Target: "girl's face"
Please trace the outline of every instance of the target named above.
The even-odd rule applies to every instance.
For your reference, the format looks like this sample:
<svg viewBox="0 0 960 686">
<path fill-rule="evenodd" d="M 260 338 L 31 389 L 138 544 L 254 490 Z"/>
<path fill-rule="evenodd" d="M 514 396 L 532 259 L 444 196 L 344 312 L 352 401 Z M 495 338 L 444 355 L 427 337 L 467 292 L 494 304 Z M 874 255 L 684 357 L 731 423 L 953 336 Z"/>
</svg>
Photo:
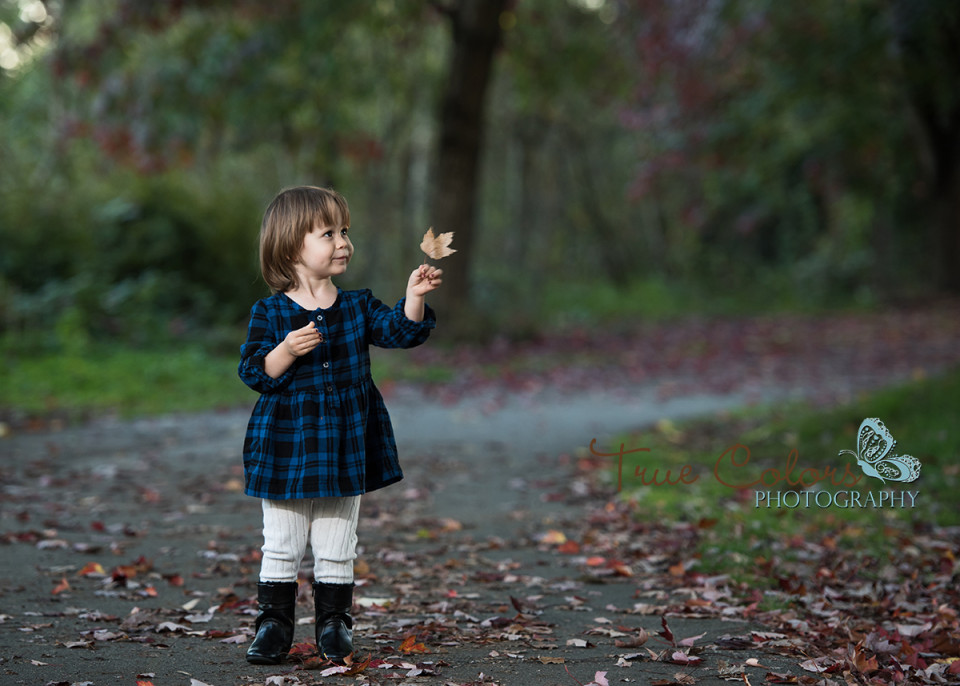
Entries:
<svg viewBox="0 0 960 686">
<path fill-rule="evenodd" d="M 348 235 L 348 227 L 342 227 L 338 228 L 317 225 L 305 235 L 300 257 L 300 266 L 306 271 L 306 275 L 316 278 L 324 278 L 344 273 L 354 250 Z"/>
</svg>

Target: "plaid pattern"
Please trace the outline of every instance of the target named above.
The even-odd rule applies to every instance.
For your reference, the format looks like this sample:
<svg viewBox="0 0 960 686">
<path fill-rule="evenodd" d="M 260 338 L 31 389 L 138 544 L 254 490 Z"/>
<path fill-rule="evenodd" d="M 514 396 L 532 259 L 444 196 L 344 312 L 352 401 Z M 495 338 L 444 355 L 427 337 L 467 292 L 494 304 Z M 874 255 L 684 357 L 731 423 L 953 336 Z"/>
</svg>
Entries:
<svg viewBox="0 0 960 686">
<path fill-rule="evenodd" d="M 242 348 L 238 372 L 243 382 L 261 394 L 251 414 L 244 443 L 245 494 L 275 500 L 357 495 L 389 485 L 402 479 L 393 431 L 385 404 L 370 375 L 369 345 L 405 349 L 423 343 L 436 323 L 434 312 L 427 306 L 423 322 L 413 322 L 404 315 L 404 299 L 392 309 L 377 300 L 369 290 L 339 291 L 334 306 L 309 312 L 281 293 L 259 301 L 252 308 L 247 339 Z M 292 330 L 303 327 L 313 320 L 324 339 L 311 353 L 298 358 L 284 374 L 275 380 L 264 372 L 264 358 Z"/>
</svg>

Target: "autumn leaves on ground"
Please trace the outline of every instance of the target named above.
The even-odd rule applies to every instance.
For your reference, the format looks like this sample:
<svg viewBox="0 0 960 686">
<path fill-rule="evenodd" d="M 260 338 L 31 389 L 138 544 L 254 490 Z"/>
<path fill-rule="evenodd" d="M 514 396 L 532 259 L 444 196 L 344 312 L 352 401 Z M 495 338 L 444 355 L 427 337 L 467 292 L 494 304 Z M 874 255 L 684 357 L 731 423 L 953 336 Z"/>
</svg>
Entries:
<svg viewBox="0 0 960 686">
<path fill-rule="evenodd" d="M 952 498 L 958 479 L 955 414 L 960 388 L 955 371 L 960 318 L 951 306 L 922 312 L 862 316 L 664 323 L 641 329 L 452 352 L 423 348 L 416 364 L 456 368 L 448 381 L 414 387 L 385 384 L 388 403 L 404 421 L 398 428 L 407 479 L 363 499 L 355 610 L 358 653 L 347 668 L 326 664 L 316 658 L 307 578 L 303 579 L 295 649 L 284 666 L 254 668 L 242 658 L 252 633 L 259 539 L 257 503 L 241 494 L 238 448 L 246 416 L 244 410 L 121 421 L 104 419 L 68 428 L 12 423 L 1 443 L 3 503 L 0 536 L 0 672 L 9 684 L 236 684 L 395 683 L 456 684 L 773 683 L 828 684 L 953 683 L 960 678 L 958 523 Z M 839 450 L 857 448 L 857 425 L 865 416 L 881 416 L 898 441 L 897 452 L 913 454 L 924 466 L 914 484 L 859 483 L 861 492 L 920 491 L 915 509 L 757 508 L 755 488 L 734 489 L 717 483 L 710 470 L 725 447 L 738 442 L 752 446 L 757 470 L 780 468 L 794 446 L 805 470 L 840 465 Z M 778 400 L 772 410 L 739 412 L 736 403 L 702 421 L 663 420 L 596 437 L 603 450 L 590 451 L 593 416 L 549 422 L 568 399 L 593 392 L 597 417 L 647 387 L 664 399 L 704 394 Z M 678 474 L 687 463 L 701 476 L 696 483 L 644 487 L 634 474 Z M 620 446 L 650 448 L 625 459 L 621 493 L 617 493 L 617 461 L 598 455 Z M 519 412 L 545 422 L 509 435 L 507 417 Z M 443 433 L 409 417 L 447 417 Z M 875 390 L 922 377 L 901 391 Z M 804 491 L 804 486 L 783 482 L 769 489 Z"/>
</svg>

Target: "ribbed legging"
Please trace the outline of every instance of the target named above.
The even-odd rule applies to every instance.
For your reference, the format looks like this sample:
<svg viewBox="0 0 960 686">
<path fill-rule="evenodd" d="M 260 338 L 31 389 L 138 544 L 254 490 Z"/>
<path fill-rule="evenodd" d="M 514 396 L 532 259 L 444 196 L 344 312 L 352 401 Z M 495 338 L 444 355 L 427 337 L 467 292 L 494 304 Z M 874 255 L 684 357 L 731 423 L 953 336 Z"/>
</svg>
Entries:
<svg viewBox="0 0 960 686">
<path fill-rule="evenodd" d="M 314 579 L 318 582 L 341 584 L 353 582 L 353 562 L 356 558 L 357 530 L 360 500 L 359 496 L 289 500 L 262 500 L 264 544 L 260 576 L 260 582 L 283 582 L 296 581 L 301 563 L 309 540 L 314 558 Z"/>
</svg>

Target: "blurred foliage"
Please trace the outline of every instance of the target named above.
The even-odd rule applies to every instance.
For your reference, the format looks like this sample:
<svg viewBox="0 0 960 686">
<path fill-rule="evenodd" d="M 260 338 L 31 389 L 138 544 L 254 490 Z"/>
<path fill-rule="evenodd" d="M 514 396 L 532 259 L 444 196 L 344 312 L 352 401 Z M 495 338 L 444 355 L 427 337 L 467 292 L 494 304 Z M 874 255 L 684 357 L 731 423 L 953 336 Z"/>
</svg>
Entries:
<svg viewBox="0 0 960 686">
<path fill-rule="evenodd" d="M 517 0 L 501 17 L 502 41 L 490 94 L 477 237 L 470 259 L 474 295 L 458 314 L 498 313 L 490 322 L 522 332 L 545 325 L 545 312 L 576 321 L 598 306 L 602 314 L 656 311 L 699 301 L 754 308 L 875 304 L 896 297 L 925 296 L 944 286 L 933 263 L 945 253 L 942 175 L 960 160 L 940 152 L 935 173 L 921 105 L 938 117 L 947 136 L 959 99 L 949 68 L 923 68 L 949 59 L 959 4 L 941 0 L 783 3 L 775 0 L 567 0 Z M 21 351 L 47 351 L 117 339 L 141 346 L 198 338 L 234 351 L 250 304 L 266 291 L 257 274 L 256 235 L 262 210 L 278 188 L 299 183 L 334 184 L 352 203 L 357 258 L 342 286 L 372 286 L 385 301 L 398 297 L 429 216 L 437 140 L 436 121 L 451 39 L 441 3 L 396 0 L 344 3 L 113 0 L 100 3 L 23 0 L 0 0 L 0 142 L 0 335 L 15 338 Z"/>
</svg>

